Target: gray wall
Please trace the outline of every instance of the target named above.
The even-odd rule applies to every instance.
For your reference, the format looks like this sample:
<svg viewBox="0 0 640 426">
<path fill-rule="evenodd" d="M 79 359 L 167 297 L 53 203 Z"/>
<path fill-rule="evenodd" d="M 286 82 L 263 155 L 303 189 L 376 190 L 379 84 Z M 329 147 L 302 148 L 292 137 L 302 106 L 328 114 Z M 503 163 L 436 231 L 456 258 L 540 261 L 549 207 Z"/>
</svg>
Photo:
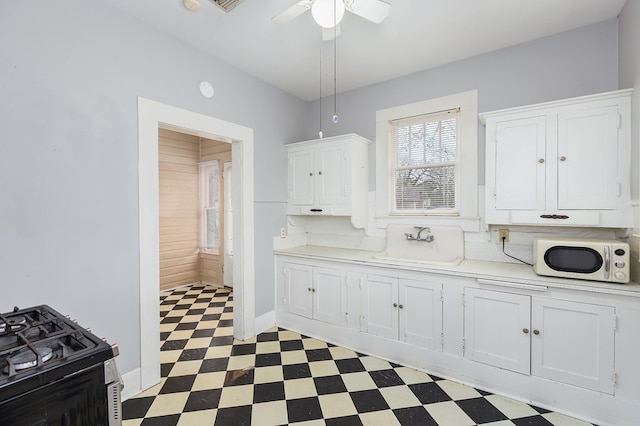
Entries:
<svg viewBox="0 0 640 426">
<path fill-rule="evenodd" d="M 139 96 L 254 128 L 256 249 L 256 315 L 273 310 L 274 290 L 273 257 L 267 247 L 285 224 L 286 164 L 282 143 L 304 139 L 308 104 L 201 53 L 109 7 L 89 1 L 77 0 L 0 2 L 0 311 L 46 303 L 121 345 L 120 369 L 125 373 L 139 367 L 139 300 L 137 102 Z M 215 97 L 207 101 L 198 91 L 199 81 L 210 80 L 216 89 Z"/>
<path fill-rule="evenodd" d="M 120 368 L 124 373 L 139 367 L 139 302 L 137 156 L 137 95 L 253 128 L 255 130 L 256 316 L 273 309 L 274 291 L 271 240 L 285 224 L 286 162 L 282 144 L 317 137 L 318 102 L 304 103 L 106 6 L 82 0 L 0 1 L 0 313 L 14 307 L 47 303 L 122 346 Z M 481 111 L 618 89 L 617 21 L 613 20 L 338 95 L 339 124 L 324 123 L 325 136 L 354 132 L 375 140 L 375 110 L 478 88 Z M 630 72 L 630 85 L 638 81 L 638 52 L 634 50 L 639 22 L 637 0 L 629 0 L 622 22 L 629 21 L 620 39 L 624 68 L 620 74 L 622 88 Z M 217 90 L 212 101 L 199 96 L 197 84 L 209 79 Z M 332 101 L 328 98 L 324 117 L 330 121 Z"/>
<path fill-rule="evenodd" d="M 617 19 L 604 22 L 489 53 L 338 95 L 337 106 L 340 120 L 337 125 L 330 122 L 333 111 L 333 97 L 323 100 L 323 130 L 325 137 L 353 132 L 375 141 L 375 114 L 377 110 L 471 90 L 479 89 L 479 111 L 481 112 L 614 90 L 618 89 L 618 67 L 617 50 L 618 28 Z M 308 138 L 317 138 L 319 112 L 317 100 L 310 111 Z M 484 184 L 484 128 L 479 124 L 479 183 Z M 375 171 L 372 166 L 370 174 L 370 189 L 375 189 Z M 375 145 L 370 147 L 370 164 L 375 164 Z"/>
<path fill-rule="evenodd" d="M 632 87 L 635 89 L 632 99 L 632 114 L 633 114 L 631 135 L 632 141 L 632 156 L 634 167 L 632 167 L 632 179 L 631 183 L 632 197 L 637 199 L 640 195 L 640 173 L 637 166 L 640 155 L 640 47 L 639 43 L 640 39 L 640 0 L 628 0 L 619 17 L 619 84 L 620 88 L 628 88 Z M 636 223 L 636 228 L 640 227 L 640 223 Z"/>
</svg>

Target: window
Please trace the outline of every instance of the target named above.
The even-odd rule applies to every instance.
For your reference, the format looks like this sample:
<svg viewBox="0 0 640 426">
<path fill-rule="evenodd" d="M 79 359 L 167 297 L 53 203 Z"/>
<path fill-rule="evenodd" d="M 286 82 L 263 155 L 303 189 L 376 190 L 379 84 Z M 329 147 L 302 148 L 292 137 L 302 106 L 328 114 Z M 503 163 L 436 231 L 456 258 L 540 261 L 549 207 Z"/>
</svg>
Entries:
<svg viewBox="0 0 640 426">
<path fill-rule="evenodd" d="M 466 231 L 478 231 L 480 222 L 478 214 L 478 122 L 477 90 L 456 94 L 377 111 L 376 118 L 376 219 L 378 228 L 385 228 L 388 223 L 459 225 Z"/>
<path fill-rule="evenodd" d="M 200 244 L 201 250 L 207 252 L 218 253 L 220 237 L 219 233 L 220 227 L 219 219 L 220 217 L 220 190 L 219 186 L 220 180 L 219 162 L 217 160 L 199 164 L 200 184 Z"/>
<path fill-rule="evenodd" d="M 438 113 L 404 119 L 392 120 L 390 124 L 392 137 L 393 171 L 394 178 L 392 214 L 413 214 L 417 213 L 428 214 L 434 212 L 441 214 L 448 213 L 457 214 L 456 189 L 457 147 L 457 123 L 459 108 Z"/>
</svg>

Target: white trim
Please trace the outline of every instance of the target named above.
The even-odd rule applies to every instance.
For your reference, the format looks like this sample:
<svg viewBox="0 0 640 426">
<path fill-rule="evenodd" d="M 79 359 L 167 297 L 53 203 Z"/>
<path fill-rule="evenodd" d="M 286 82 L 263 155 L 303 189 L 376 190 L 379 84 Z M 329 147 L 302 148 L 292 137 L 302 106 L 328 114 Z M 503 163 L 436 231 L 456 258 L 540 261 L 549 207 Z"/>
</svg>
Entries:
<svg viewBox="0 0 640 426">
<path fill-rule="evenodd" d="M 234 289 L 234 337 L 243 340 L 254 335 L 255 297 L 254 244 L 253 237 L 254 233 L 253 150 L 253 130 L 248 128 L 169 105 L 138 97 L 139 232 L 140 280 L 140 389 L 146 389 L 160 382 L 159 300 L 159 276 L 158 153 L 158 127 L 232 143 L 232 161 L 237 177 L 234 181 L 234 211 L 237 219 L 234 223 L 234 234 L 243 236 L 235 240 Z"/>
<path fill-rule="evenodd" d="M 414 224 L 428 224 L 457 225 L 462 227 L 464 231 L 479 232 L 480 222 L 478 210 L 478 90 L 470 91 L 376 111 L 376 224 L 378 228 L 385 228 L 387 224 L 408 221 Z M 458 173 L 456 187 L 460 189 L 460 194 L 456 195 L 459 204 L 457 208 L 460 216 L 446 216 L 430 215 L 426 216 L 410 215 L 403 216 L 390 213 L 390 183 L 392 178 L 389 165 L 389 149 L 391 138 L 389 131 L 389 121 L 401 117 L 410 117 L 428 113 L 452 109 L 460 107 L 459 126 L 460 141 L 458 164 Z"/>
<path fill-rule="evenodd" d="M 276 311 L 272 310 L 260 316 L 255 319 L 255 329 L 257 335 L 275 326 L 276 324 Z"/>
<path fill-rule="evenodd" d="M 140 379 L 141 375 L 141 368 L 137 368 L 133 370 L 126 373 L 122 374 L 122 380 L 124 384 L 124 388 L 122 389 L 121 400 L 125 401 L 142 391 L 140 387 L 141 381 Z"/>
</svg>

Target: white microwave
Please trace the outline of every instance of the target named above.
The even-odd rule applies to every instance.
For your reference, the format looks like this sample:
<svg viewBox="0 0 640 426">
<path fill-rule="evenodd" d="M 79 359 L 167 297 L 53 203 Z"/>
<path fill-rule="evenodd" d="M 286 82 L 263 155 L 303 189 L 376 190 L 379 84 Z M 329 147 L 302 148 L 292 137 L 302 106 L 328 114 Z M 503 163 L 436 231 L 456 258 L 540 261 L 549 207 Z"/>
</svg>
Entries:
<svg viewBox="0 0 640 426">
<path fill-rule="evenodd" d="M 577 239 L 540 238 L 536 237 L 533 245 L 534 265 L 534 270 L 537 275 L 620 283 L 628 283 L 630 274 L 629 267 L 629 245 L 623 242 L 612 240 Z"/>
</svg>

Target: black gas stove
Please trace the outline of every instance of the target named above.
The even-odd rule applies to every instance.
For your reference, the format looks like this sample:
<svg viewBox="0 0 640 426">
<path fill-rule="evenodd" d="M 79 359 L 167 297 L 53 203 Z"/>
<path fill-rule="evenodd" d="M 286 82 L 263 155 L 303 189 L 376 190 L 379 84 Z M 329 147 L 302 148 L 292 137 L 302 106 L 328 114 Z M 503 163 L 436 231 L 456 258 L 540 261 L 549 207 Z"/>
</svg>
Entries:
<svg viewBox="0 0 640 426">
<path fill-rule="evenodd" d="M 14 308 L 13 312 L 0 314 L 0 422 L 4 425 L 120 425 L 120 393 L 122 382 L 115 366 L 114 358 L 117 354 L 117 347 L 110 345 L 73 321 L 46 305 L 23 309 Z"/>
</svg>

